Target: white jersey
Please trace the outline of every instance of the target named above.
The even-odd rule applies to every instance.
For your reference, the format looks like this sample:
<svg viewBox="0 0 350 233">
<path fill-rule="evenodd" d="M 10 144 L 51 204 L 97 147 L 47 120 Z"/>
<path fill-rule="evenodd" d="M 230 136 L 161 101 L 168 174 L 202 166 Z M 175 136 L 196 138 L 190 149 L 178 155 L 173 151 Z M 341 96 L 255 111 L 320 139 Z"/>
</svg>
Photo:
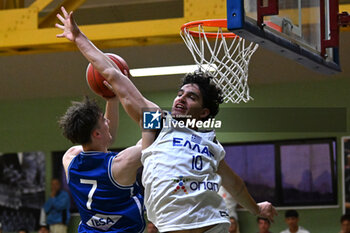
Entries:
<svg viewBox="0 0 350 233">
<path fill-rule="evenodd" d="M 304 228 L 300 226 L 299 225 L 298 230 L 296 233 L 311 233 L 309 231 Z M 286 230 L 279 232 L 282 233 L 291 233 L 289 229 L 286 229 Z"/>
<path fill-rule="evenodd" d="M 237 221 L 238 220 L 238 216 L 236 210 L 237 202 L 227 190 L 222 186 L 221 186 L 218 192 L 218 194 L 222 197 L 226 204 L 226 208 L 228 209 L 228 213 L 230 217 L 234 217 Z"/>
<path fill-rule="evenodd" d="M 145 203 L 148 219 L 156 225 L 160 232 L 191 229 L 195 229 L 211 225 L 222 223 L 229 225 L 230 223 L 224 200 L 217 193 L 221 184 L 221 177 L 216 173 L 218 168 L 219 162 L 225 157 L 225 151 L 219 142 L 216 142 L 214 132 L 198 132 L 188 128 L 170 127 L 164 126 L 154 143 L 146 149 L 142 151 L 142 162 L 144 166 L 142 178 L 142 182 L 145 188 Z M 172 120 L 170 114 L 167 114 L 167 120 Z"/>
</svg>

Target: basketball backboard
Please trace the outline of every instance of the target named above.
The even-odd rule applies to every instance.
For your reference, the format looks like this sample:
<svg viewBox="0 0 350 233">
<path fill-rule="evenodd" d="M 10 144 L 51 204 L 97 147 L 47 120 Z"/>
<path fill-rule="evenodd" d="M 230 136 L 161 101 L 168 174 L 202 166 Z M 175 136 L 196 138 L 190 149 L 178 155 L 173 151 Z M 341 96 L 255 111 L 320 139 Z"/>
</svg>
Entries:
<svg viewBox="0 0 350 233">
<path fill-rule="evenodd" d="M 339 63 L 338 53 L 339 41 L 338 14 L 338 0 L 227 0 L 227 25 L 229 30 L 242 37 L 250 41 L 258 43 L 261 46 L 278 53 L 316 71 L 327 74 L 334 74 L 341 71 Z"/>
</svg>

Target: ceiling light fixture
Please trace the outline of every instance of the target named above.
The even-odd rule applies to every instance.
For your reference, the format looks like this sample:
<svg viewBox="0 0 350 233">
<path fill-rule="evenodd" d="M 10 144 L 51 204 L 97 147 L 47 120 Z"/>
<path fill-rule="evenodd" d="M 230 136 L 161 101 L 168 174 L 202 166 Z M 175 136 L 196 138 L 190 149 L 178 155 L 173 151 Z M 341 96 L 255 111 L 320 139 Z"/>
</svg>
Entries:
<svg viewBox="0 0 350 233">
<path fill-rule="evenodd" d="M 180 65 L 178 66 L 172 66 L 156 67 L 144 68 L 130 69 L 130 74 L 134 77 L 139 77 L 156 76 L 167 75 L 184 74 L 192 72 L 198 70 L 198 66 L 196 65 Z M 216 66 L 217 65 L 211 65 L 210 71 L 211 71 L 215 70 Z M 208 66 L 209 65 L 202 65 L 203 70 L 207 70 Z"/>
</svg>

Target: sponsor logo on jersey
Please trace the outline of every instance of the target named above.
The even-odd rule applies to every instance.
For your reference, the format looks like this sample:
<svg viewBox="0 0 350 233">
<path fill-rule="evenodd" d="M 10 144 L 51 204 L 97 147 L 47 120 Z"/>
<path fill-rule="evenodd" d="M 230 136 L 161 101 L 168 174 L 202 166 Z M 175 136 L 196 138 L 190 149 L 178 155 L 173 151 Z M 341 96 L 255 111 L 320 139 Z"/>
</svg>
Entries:
<svg viewBox="0 0 350 233">
<path fill-rule="evenodd" d="M 182 139 L 184 138 L 173 137 L 173 142 L 172 146 L 175 147 L 186 147 L 192 150 L 202 154 L 206 155 L 210 157 L 214 157 L 213 153 L 209 151 L 209 147 L 208 146 L 204 146 L 192 141 L 192 142 L 188 140 Z"/>
<path fill-rule="evenodd" d="M 198 181 L 194 181 L 190 182 L 190 179 L 182 176 L 176 177 L 178 178 L 173 179 L 173 182 L 177 184 L 177 185 L 174 190 L 173 193 L 181 192 L 182 191 L 187 194 L 188 194 L 188 191 L 192 191 L 211 190 L 217 192 L 218 192 L 219 187 L 218 183 L 207 181 L 200 182 Z M 188 186 L 186 188 L 186 182 Z"/>
<path fill-rule="evenodd" d="M 210 190 L 218 192 L 219 187 L 218 183 L 207 181 L 200 182 L 196 181 L 190 183 L 190 190 L 194 190 L 192 191 L 199 190 Z"/>
<path fill-rule="evenodd" d="M 157 111 L 144 111 L 143 114 L 143 128 L 146 129 L 160 129 L 161 127 L 161 114 L 158 109 Z"/>
<path fill-rule="evenodd" d="M 177 183 L 177 185 L 174 191 L 172 192 L 175 193 L 179 191 L 182 191 L 187 194 L 188 194 L 187 190 L 185 186 L 186 181 L 190 180 L 189 179 L 182 177 L 184 176 L 180 176 L 177 178 L 172 180 L 176 183 Z"/>
<path fill-rule="evenodd" d="M 122 216 L 120 215 L 112 215 L 94 214 L 96 215 L 92 216 L 86 224 L 91 227 L 99 229 L 106 231 L 114 225 Z"/>
<path fill-rule="evenodd" d="M 225 211 L 219 211 L 221 217 L 229 217 L 229 214 Z"/>
</svg>

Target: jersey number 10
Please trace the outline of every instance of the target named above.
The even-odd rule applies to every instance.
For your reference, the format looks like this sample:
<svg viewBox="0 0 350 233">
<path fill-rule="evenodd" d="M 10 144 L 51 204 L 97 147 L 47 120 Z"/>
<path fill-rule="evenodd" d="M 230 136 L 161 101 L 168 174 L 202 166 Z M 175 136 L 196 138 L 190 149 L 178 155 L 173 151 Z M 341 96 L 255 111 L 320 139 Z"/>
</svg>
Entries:
<svg viewBox="0 0 350 233">
<path fill-rule="evenodd" d="M 192 156 L 192 169 L 198 170 L 202 170 L 203 164 L 202 157 L 199 155 L 195 156 Z"/>
</svg>

